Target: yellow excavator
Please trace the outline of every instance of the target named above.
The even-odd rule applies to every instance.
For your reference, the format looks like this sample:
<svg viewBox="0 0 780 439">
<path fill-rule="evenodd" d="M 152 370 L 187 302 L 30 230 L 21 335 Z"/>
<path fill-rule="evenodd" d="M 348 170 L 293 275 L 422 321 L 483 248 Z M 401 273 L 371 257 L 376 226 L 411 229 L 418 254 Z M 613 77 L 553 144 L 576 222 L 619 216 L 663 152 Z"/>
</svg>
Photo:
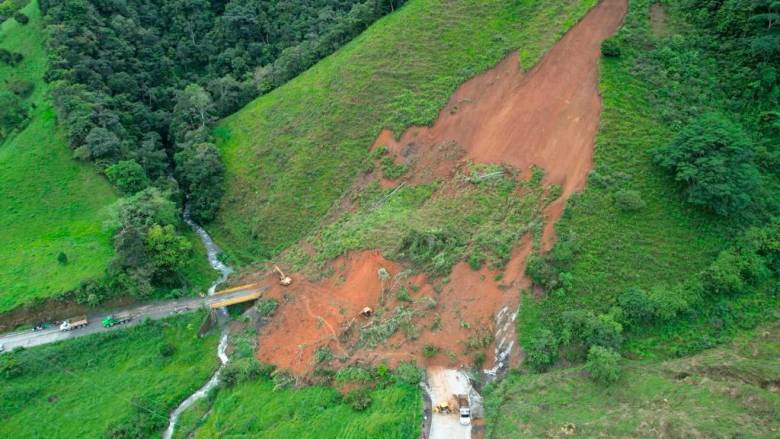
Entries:
<svg viewBox="0 0 780 439">
<path fill-rule="evenodd" d="M 273 272 L 278 274 L 280 278 L 280 284 L 283 286 L 287 286 L 291 285 L 292 281 L 292 277 L 286 276 L 278 266 L 274 265 L 274 267 Z"/>
</svg>

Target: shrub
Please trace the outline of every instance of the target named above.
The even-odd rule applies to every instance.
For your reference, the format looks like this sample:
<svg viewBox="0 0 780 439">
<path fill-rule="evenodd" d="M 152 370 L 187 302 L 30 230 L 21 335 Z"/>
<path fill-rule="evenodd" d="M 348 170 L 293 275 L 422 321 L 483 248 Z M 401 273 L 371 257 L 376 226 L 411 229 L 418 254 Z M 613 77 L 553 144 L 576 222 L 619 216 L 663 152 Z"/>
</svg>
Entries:
<svg viewBox="0 0 780 439">
<path fill-rule="evenodd" d="M 382 158 L 380 162 L 382 167 L 384 177 L 390 180 L 394 180 L 400 177 L 405 173 L 407 169 L 406 165 L 400 164 L 395 164 L 394 160 L 392 156 L 387 155 Z"/>
<path fill-rule="evenodd" d="M 421 382 L 423 375 L 423 371 L 421 368 L 417 367 L 415 363 L 411 362 L 400 362 L 394 372 L 394 376 L 398 381 L 413 385 L 415 385 Z"/>
<path fill-rule="evenodd" d="M 58 264 L 65 265 L 68 263 L 68 259 L 67 255 L 63 252 L 60 252 L 57 257 Z"/>
<path fill-rule="evenodd" d="M 274 299 L 270 298 L 268 299 L 261 299 L 257 301 L 256 307 L 260 316 L 266 318 L 270 317 L 274 315 L 278 307 L 278 302 Z"/>
<path fill-rule="evenodd" d="M 740 126 L 733 122 L 725 115 L 718 113 L 706 113 L 683 128 L 671 144 L 657 148 L 653 152 L 654 161 L 660 166 L 674 175 L 675 180 L 682 184 L 688 202 L 704 207 L 724 216 L 742 214 L 753 202 L 753 197 L 759 187 L 760 175 L 754 160 L 755 150 L 750 139 Z"/>
<path fill-rule="evenodd" d="M 365 387 L 354 389 L 346 395 L 345 400 L 355 411 L 363 411 L 370 407 L 372 400 L 369 389 Z"/>
<path fill-rule="evenodd" d="M 664 321 L 672 319 L 689 309 L 689 304 L 686 299 L 686 295 L 683 290 L 687 287 L 681 285 L 676 287 L 669 287 L 659 286 L 650 290 L 648 297 L 652 302 L 656 318 Z"/>
<path fill-rule="evenodd" d="M 412 302 L 412 298 L 410 296 L 408 291 L 405 287 L 401 287 L 398 291 L 396 296 L 399 301 L 410 302 Z"/>
<path fill-rule="evenodd" d="M 478 352 L 474 355 L 473 360 L 473 366 L 477 369 L 481 369 L 483 366 L 486 360 L 486 354 L 483 352 Z"/>
<path fill-rule="evenodd" d="M 618 302 L 628 320 L 632 324 L 646 324 L 652 322 L 655 316 L 655 305 L 653 302 L 641 288 L 633 287 L 618 297 Z"/>
<path fill-rule="evenodd" d="M 614 196 L 616 206 L 621 210 L 626 211 L 637 211 L 643 209 L 647 204 L 642 200 L 641 195 L 638 191 L 632 190 L 620 190 L 615 193 Z"/>
<path fill-rule="evenodd" d="M 439 351 L 439 347 L 432 345 L 425 345 L 423 349 L 423 354 L 425 358 L 431 358 L 435 356 Z"/>
<path fill-rule="evenodd" d="M 0 355 L 0 376 L 9 379 L 17 377 L 21 375 L 23 371 L 22 364 L 19 362 L 15 353 L 11 352 Z"/>
<path fill-rule="evenodd" d="M 525 347 L 526 349 L 526 356 L 525 361 L 531 371 L 538 372 L 543 372 L 553 365 L 557 357 L 558 341 L 550 330 L 544 329 L 540 329 L 530 336 L 530 340 Z"/>
<path fill-rule="evenodd" d="M 337 372 L 335 378 L 337 382 L 358 382 L 367 383 L 371 381 L 372 377 L 371 372 L 364 368 L 360 367 L 351 366 L 342 369 Z"/>
<path fill-rule="evenodd" d="M 8 135 L 14 130 L 20 127 L 27 117 L 27 112 L 20 98 L 15 94 L 8 91 L 0 91 L 0 140 Z"/>
<path fill-rule="evenodd" d="M 34 82 L 24 79 L 13 79 L 8 81 L 7 86 L 8 90 L 14 94 L 22 98 L 28 97 L 34 89 Z"/>
<path fill-rule="evenodd" d="M 17 11 L 13 16 L 14 20 L 21 24 L 21 25 L 25 25 L 29 23 L 29 17 L 23 13 L 19 11 Z"/>
<path fill-rule="evenodd" d="M 471 269 L 475 271 L 479 270 L 482 266 L 484 259 L 484 255 L 479 251 L 475 250 L 469 255 L 468 262 Z"/>
<path fill-rule="evenodd" d="M 314 360 L 316 364 L 329 363 L 333 358 L 333 354 L 330 348 L 326 346 L 321 346 L 316 349 L 314 353 Z"/>
<path fill-rule="evenodd" d="M 620 355 L 611 349 L 600 346 L 592 346 L 589 351 L 586 365 L 586 369 L 590 372 L 592 379 L 599 384 L 609 385 L 617 381 L 620 374 Z"/>
<path fill-rule="evenodd" d="M 160 345 L 159 350 L 160 355 L 164 358 L 171 357 L 175 352 L 175 346 L 169 343 L 164 343 Z"/>
<path fill-rule="evenodd" d="M 612 37 L 603 41 L 601 47 L 601 52 L 604 57 L 617 57 L 621 56 L 622 52 L 622 46 L 616 37 Z"/>
<path fill-rule="evenodd" d="M 609 314 L 601 314 L 596 319 L 593 324 L 590 334 L 585 339 L 588 346 L 598 345 L 616 350 L 619 350 L 623 342 L 622 329 L 622 325 L 618 322 Z"/>
</svg>

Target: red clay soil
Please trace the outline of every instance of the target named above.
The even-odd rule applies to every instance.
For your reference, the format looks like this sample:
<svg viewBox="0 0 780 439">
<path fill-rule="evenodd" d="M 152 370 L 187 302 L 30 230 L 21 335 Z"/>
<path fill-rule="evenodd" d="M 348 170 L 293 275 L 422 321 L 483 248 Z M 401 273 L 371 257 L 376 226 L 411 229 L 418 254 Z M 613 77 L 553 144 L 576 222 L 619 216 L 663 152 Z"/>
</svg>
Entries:
<svg viewBox="0 0 780 439">
<path fill-rule="evenodd" d="M 543 249 L 549 249 L 554 241 L 554 225 L 561 213 L 566 199 L 574 192 L 583 189 L 592 164 L 594 140 L 600 117 L 600 100 L 598 92 L 598 66 L 601 42 L 617 30 L 627 10 L 627 0 L 603 0 L 552 49 L 533 70 L 523 76 L 515 53 L 493 68 L 465 83 L 457 90 L 432 127 L 412 127 L 397 142 L 390 131 L 381 132 L 373 146 L 386 145 L 398 161 L 410 164 L 405 180 L 412 183 L 450 176 L 466 160 L 481 163 L 503 163 L 528 171 L 533 164 L 546 170 L 545 182 L 562 185 L 562 196 L 545 210 L 546 224 L 543 235 Z M 526 259 L 531 250 L 531 240 L 526 237 L 513 253 L 500 281 L 495 281 L 496 274 L 485 268 L 475 272 L 464 263 L 457 264 L 438 294 L 423 274 L 408 280 L 410 294 L 418 306 L 424 296 L 434 297 L 438 305 L 413 322 L 421 329 L 418 339 L 410 342 L 400 330 L 378 349 L 360 349 L 353 353 L 352 360 L 376 361 L 387 360 L 392 364 L 405 359 L 416 359 L 418 364 L 456 366 L 469 363 L 475 351 L 465 349 L 468 338 L 484 332 L 495 333 L 495 316 L 503 306 L 516 309 L 519 299 L 518 291 L 531 285 L 524 273 Z M 313 371 L 313 354 L 316 347 L 328 345 L 337 357 L 347 353 L 350 347 L 339 341 L 344 327 L 366 306 L 378 309 L 381 286 L 377 271 L 382 266 L 393 276 L 404 268 L 373 251 L 347 254 L 332 263 L 336 273 L 325 281 L 313 282 L 294 276 L 295 283 L 286 289 L 275 284 L 269 294 L 283 303 L 260 337 L 259 359 L 299 375 Z M 440 353 L 429 360 L 421 352 L 426 344 L 438 347 Z M 492 345 L 484 348 L 487 359 L 485 367 L 491 367 L 494 359 Z M 438 313 L 441 327 L 434 331 L 429 329 Z M 385 308 L 391 310 L 399 303 L 389 297 Z M 353 324 L 362 326 L 370 323 L 358 317 Z M 385 181 L 385 186 L 398 183 Z"/>
<path fill-rule="evenodd" d="M 417 150 L 431 151 L 452 141 L 465 150 L 465 159 L 482 163 L 504 163 L 526 171 L 534 164 L 546 170 L 546 182 L 560 184 L 563 189 L 563 196 L 548 208 L 543 240 L 545 249 L 549 249 L 554 240 L 553 225 L 560 216 L 565 201 L 572 193 L 583 189 L 592 164 L 593 146 L 600 119 L 600 99 L 598 91 L 598 66 L 601 42 L 615 32 L 620 25 L 627 10 L 627 0 L 604 0 L 587 14 L 585 18 L 566 34 L 526 76 L 522 74 L 516 53 L 512 54 L 494 68 L 464 83 L 454 94 L 432 127 L 414 127 L 406 131 L 398 142 L 389 130 L 382 131 L 374 145 L 384 145 L 400 156 L 412 145 Z M 437 163 L 423 158 L 423 162 Z"/>
</svg>

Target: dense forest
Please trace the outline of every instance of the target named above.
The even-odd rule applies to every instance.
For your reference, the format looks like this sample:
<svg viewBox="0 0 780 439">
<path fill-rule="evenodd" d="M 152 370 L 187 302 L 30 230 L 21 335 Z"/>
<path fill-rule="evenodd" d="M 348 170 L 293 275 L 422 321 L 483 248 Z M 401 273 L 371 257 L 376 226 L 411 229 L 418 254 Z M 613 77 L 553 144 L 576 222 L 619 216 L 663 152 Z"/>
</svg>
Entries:
<svg viewBox="0 0 780 439">
<path fill-rule="evenodd" d="M 614 369 L 625 342 L 652 334 L 673 339 L 663 355 L 686 356 L 726 341 L 735 330 L 755 327 L 769 317 L 780 289 L 780 86 L 780 3 L 767 0 L 685 0 L 675 3 L 661 3 L 675 20 L 651 30 L 639 13 L 630 14 L 622 31 L 601 46 L 604 57 L 630 61 L 632 73 L 650 87 L 648 98 L 661 124 L 675 134 L 670 143 L 649 150 L 650 159 L 680 191 L 683 200 L 701 211 L 707 222 L 718 225 L 731 236 L 721 236 L 722 249 L 710 265 L 680 282 L 644 287 L 632 286 L 616 296 L 614 301 L 602 301 L 596 306 L 583 306 L 583 299 L 573 295 L 580 280 L 571 274 L 580 262 L 582 242 L 577 230 L 569 225 L 559 227 L 559 241 L 550 253 L 529 258 L 527 272 L 537 284 L 551 294 L 538 305 L 543 324 L 534 329 L 525 344 L 529 369 L 544 372 L 558 362 L 585 362 L 611 380 L 618 379 Z M 624 173 L 595 168 L 588 183 L 601 191 L 632 178 Z M 644 203 L 638 191 L 615 192 L 615 203 L 625 212 L 642 210 Z M 651 0 L 645 9 L 635 8 L 649 15 Z M 668 36 L 662 26 L 675 27 Z"/>
<path fill-rule="evenodd" d="M 210 127 L 218 118 L 231 114 L 250 100 L 277 87 L 332 52 L 369 26 L 373 21 L 401 6 L 404 0 L 313 0 L 297 2 L 254 0 L 168 0 L 164 1 L 60 0 L 41 0 L 40 5 L 48 24 L 49 68 L 44 79 L 52 85 L 52 97 L 62 126 L 76 159 L 91 161 L 125 197 L 116 209 L 114 247 L 116 254 L 105 282 L 85 285 L 78 297 L 93 303 L 101 300 L 106 291 L 117 290 L 145 295 L 158 286 L 173 288 L 182 285 L 181 267 L 190 246 L 180 234 L 180 216 L 186 211 L 194 220 L 205 223 L 214 218 L 223 190 L 224 166 L 211 138 Z M 24 119 L 23 111 L 8 118 Z"/>
</svg>

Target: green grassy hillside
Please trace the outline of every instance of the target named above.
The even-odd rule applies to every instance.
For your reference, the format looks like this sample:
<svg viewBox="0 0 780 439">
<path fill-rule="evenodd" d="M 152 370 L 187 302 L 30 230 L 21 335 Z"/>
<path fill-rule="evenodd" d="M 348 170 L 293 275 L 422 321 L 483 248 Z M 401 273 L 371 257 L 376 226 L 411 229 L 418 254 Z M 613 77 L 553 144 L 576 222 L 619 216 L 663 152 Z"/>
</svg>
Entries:
<svg viewBox="0 0 780 439">
<path fill-rule="evenodd" d="M 91 166 L 80 164 L 71 159 L 71 152 L 57 128 L 54 113 L 47 96 L 47 86 L 42 80 L 47 61 L 41 17 L 36 2 L 32 2 L 23 10 L 30 18 L 29 24 L 22 26 L 12 19 L 3 23 L 0 32 L 0 47 L 24 54 L 24 60 L 14 68 L 0 63 L 0 82 L 6 87 L 6 81 L 16 78 L 33 81 L 35 88 L 25 102 L 30 109 L 30 120 L 26 127 L 0 144 L 0 243 L 0 313 L 35 299 L 47 297 L 76 287 L 82 279 L 100 276 L 112 254 L 109 231 L 103 229 L 106 208 L 116 200 L 116 196 L 106 181 L 95 173 Z M 66 253 L 68 264 L 57 263 L 59 252 Z"/>
<path fill-rule="evenodd" d="M 495 64 L 513 49 L 520 49 L 522 65 L 529 67 L 575 22 L 594 4 L 595 0 L 569 0 L 560 2 L 491 0 L 415 0 L 379 21 L 350 43 L 303 74 L 224 120 L 215 131 L 228 171 L 228 187 L 217 221 L 209 228 L 228 253 L 244 261 L 268 257 L 294 242 L 315 227 L 334 202 L 353 181 L 355 176 L 369 165 L 368 149 L 382 128 L 389 127 L 399 134 L 409 125 L 430 123 L 460 83 Z"/>
<path fill-rule="evenodd" d="M 573 424 L 576 433 L 572 437 L 705 437 L 714 438 L 741 437 L 745 438 L 776 437 L 780 424 L 777 414 L 780 410 L 780 363 L 776 360 L 780 354 L 780 327 L 774 326 L 740 338 L 730 345 L 688 358 L 657 363 L 626 362 L 623 373 L 618 382 L 606 388 L 593 383 L 580 367 L 538 375 L 510 376 L 488 395 L 488 438 L 563 437 L 562 428 L 567 424 Z"/>
<path fill-rule="evenodd" d="M 201 340 L 196 335 L 203 313 L 175 318 L 31 349 L 0 356 L 0 437 L 15 438 L 72 437 L 151 437 L 166 427 L 168 414 L 179 402 L 205 383 L 217 365 L 216 352 L 218 333 Z M 12 361 L 18 367 L 8 367 Z"/>
<path fill-rule="evenodd" d="M 309 387 L 297 390 L 273 391 L 274 384 L 266 379 L 257 382 L 247 383 L 233 389 L 220 391 L 212 410 L 204 424 L 196 430 L 195 438 L 247 437 L 258 438 L 337 438 L 352 439 L 413 438 L 418 437 L 421 420 L 421 401 L 419 388 L 408 385 L 397 385 L 371 392 L 372 404 L 366 411 L 358 412 L 345 403 L 337 391 L 329 387 Z"/>
</svg>

